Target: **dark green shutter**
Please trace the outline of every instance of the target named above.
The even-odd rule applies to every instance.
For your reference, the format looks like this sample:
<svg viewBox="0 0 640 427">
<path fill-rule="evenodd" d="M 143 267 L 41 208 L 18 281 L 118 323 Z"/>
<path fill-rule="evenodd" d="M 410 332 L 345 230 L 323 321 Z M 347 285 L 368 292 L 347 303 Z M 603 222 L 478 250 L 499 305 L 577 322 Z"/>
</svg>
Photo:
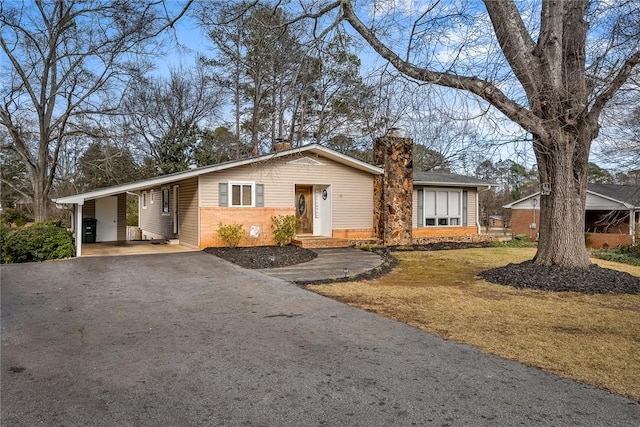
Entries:
<svg viewBox="0 0 640 427">
<path fill-rule="evenodd" d="M 256 199 L 255 204 L 256 207 L 264 207 L 264 184 L 256 184 L 255 189 L 255 195 Z"/>
<path fill-rule="evenodd" d="M 424 225 L 424 190 L 422 189 L 418 189 L 417 192 L 417 203 L 418 201 L 417 210 L 417 223 L 418 227 L 423 227 Z"/>
<path fill-rule="evenodd" d="M 222 207 L 227 207 L 229 206 L 228 199 L 228 184 L 226 183 L 219 183 L 219 206 Z"/>
</svg>

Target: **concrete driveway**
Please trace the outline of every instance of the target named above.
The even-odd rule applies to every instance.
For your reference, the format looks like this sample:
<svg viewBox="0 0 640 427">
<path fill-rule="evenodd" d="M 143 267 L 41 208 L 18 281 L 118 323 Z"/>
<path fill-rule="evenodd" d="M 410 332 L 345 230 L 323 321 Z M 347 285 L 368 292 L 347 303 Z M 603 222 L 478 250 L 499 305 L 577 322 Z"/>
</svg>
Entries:
<svg viewBox="0 0 640 427">
<path fill-rule="evenodd" d="M 258 272 L 245 270 L 202 252 L 190 253 L 94 258 L 1 267 L 2 296 L 1 425 L 6 426 L 63 425 L 67 426 L 112 425 L 186 426 L 191 425 L 244 426 L 535 425 L 639 426 L 640 405 L 630 400 L 485 354 L 473 348 L 439 339 L 416 329 L 308 292 L 284 281 Z"/>
</svg>

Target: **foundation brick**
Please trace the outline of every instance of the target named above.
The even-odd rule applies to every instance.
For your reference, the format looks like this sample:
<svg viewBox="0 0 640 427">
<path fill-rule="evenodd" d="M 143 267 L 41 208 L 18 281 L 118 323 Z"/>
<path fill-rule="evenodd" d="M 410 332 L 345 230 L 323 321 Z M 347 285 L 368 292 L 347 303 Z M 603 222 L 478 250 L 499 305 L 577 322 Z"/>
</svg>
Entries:
<svg viewBox="0 0 640 427">
<path fill-rule="evenodd" d="M 272 229 L 272 217 L 279 215 L 295 215 L 295 208 L 274 208 L 270 207 L 260 208 L 256 207 L 246 208 L 212 207 L 211 208 L 200 208 L 200 250 L 209 247 L 223 247 L 227 244 L 219 238 L 217 232 L 220 223 L 227 225 L 239 223 L 244 225 L 244 236 L 239 245 L 240 246 L 260 246 L 275 245 Z M 260 226 L 260 236 L 257 238 L 249 238 L 251 226 Z"/>
</svg>

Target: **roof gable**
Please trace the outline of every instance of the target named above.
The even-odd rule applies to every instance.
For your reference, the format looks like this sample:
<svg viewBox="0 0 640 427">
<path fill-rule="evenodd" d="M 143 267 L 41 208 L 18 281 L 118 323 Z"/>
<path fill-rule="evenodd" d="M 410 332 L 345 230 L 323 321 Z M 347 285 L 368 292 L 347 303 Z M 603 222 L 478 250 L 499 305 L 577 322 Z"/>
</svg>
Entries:
<svg viewBox="0 0 640 427">
<path fill-rule="evenodd" d="M 191 178 L 210 173 L 256 163 L 263 162 L 294 154 L 310 153 L 333 160 L 344 165 L 376 175 L 383 174 L 382 169 L 317 144 L 312 144 L 294 148 L 247 159 L 232 161 L 203 167 L 120 185 L 109 187 L 75 195 L 61 197 L 52 200 L 58 204 L 82 204 L 86 200 L 101 198 L 126 192 L 135 192 Z M 296 160 L 305 162 L 305 158 L 317 164 L 322 163 L 306 156 Z M 307 165 L 310 163 L 302 163 Z"/>
<path fill-rule="evenodd" d="M 608 184 L 598 184 L 588 183 L 588 190 L 603 196 L 635 207 L 640 207 L 640 186 Z"/>
<path fill-rule="evenodd" d="M 295 165 L 316 166 L 323 166 L 324 164 L 319 161 L 315 159 L 313 159 L 307 156 L 304 157 L 288 161 L 287 160 L 287 164 Z"/>
</svg>

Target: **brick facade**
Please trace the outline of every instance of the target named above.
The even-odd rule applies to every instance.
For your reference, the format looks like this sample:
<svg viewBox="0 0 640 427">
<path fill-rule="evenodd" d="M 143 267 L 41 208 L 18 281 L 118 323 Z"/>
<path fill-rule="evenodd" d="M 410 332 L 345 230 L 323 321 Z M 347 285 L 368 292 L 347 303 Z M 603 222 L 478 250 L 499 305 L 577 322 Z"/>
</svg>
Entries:
<svg viewBox="0 0 640 427">
<path fill-rule="evenodd" d="M 513 209 L 511 215 L 511 220 L 510 222 L 513 235 L 524 235 L 531 240 L 537 240 L 540 220 L 540 209 L 535 209 L 535 219 L 536 229 L 531 229 L 530 226 L 534 219 L 534 210 L 530 209 Z"/>
<path fill-rule="evenodd" d="M 200 208 L 200 250 L 209 247 L 221 247 L 226 246 L 225 242 L 219 239 L 217 232 L 220 222 L 224 225 L 228 225 L 240 223 L 244 225 L 244 236 L 239 245 L 242 246 L 259 246 L 274 245 L 275 241 L 273 237 L 272 226 L 272 217 L 279 215 L 295 215 L 295 207 L 288 208 L 256 207 L 244 208 L 210 207 L 211 208 Z M 256 226 L 260 227 L 260 233 L 258 238 L 250 238 L 250 232 L 251 226 Z"/>
<path fill-rule="evenodd" d="M 632 244 L 632 237 L 628 232 L 628 224 L 623 224 L 619 226 L 611 228 L 610 233 L 588 233 L 586 240 L 587 246 L 591 248 L 600 248 L 605 247 L 614 248 L 619 245 L 628 245 Z M 533 220 L 533 211 L 530 209 L 513 209 L 511 217 L 511 227 L 513 235 L 524 235 L 531 240 L 537 240 L 538 236 L 538 228 L 531 230 L 529 227 Z M 539 228 L 540 212 L 537 208 L 535 211 L 535 222 Z"/>
<path fill-rule="evenodd" d="M 620 245 L 632 245 L 632 236 L 629 234 L 619 234 L 597 233 L 587 233 L 586 240 L 587 247 L 594 248 L 614 248 Z"/>
<path fill-rule="evenodd" d="M 255 207 L 245 208 L 212 207 L 200 209 L 200 250 L 209 247 L 223 247 L 227 245 L 224 241 L 220 240 L 217 233 L 219 224 L 228 225 L 239 223 L 244 225 L 244 236 L 239 245 L 243 247 L 250 246 L 262 246 L 275 245 L 272 228 L 272 217 L 279 215 L 295 215 L 295 208 L 272 208 L 268 207 L 262 208 Z M 369 239 L 373 238 L 373 228 L 364 229 L 333 229 L 332 238 L 354 240 Z M 260 234 L 258 238 L 250 238 L 251 225 L 260 227 Z"/>
<path fill-rule="evenodd" d="M 367 239 L 371 239 L 375 236 L 373 228 L 367 229 L 334 229 L 332 233 L 332 237 L 338 239 L 350 239 L 354 240 Z"/>
<path fill-rule="evenodd" d="M 477 235 L 478 233 L 477 227 L 472 226 L 462 227 L 457 227 L 421 227 L 413 229 L 413 235 L 414 239 L 423 237 L 444 236 L 456 236 L 473 235 Z"/>
</svg>

